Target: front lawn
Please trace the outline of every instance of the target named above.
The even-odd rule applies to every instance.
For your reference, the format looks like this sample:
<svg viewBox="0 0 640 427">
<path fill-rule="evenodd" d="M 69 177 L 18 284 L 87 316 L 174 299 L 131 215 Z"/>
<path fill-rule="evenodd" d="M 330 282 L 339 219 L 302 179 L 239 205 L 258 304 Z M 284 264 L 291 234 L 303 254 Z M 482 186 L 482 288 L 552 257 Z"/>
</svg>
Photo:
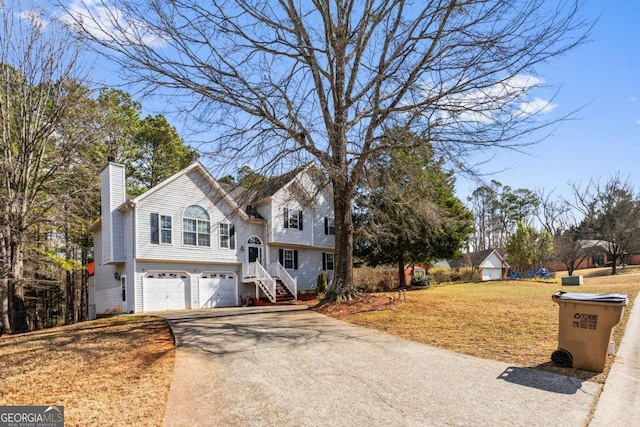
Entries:
<svg viewBox="0 0 640 427">
<path fill-rule="evenodd" d="M 558 319 L 558 305 L 551 300 L 551 295 L 558 291 L 593 293 L 623 293 L 629 296 L 630 302 L 622 321 L 614 330 L 613 340 L 619 344 L 633 302 L 640 289 L 640 275 L 586 277 L 582 286 L 564 287 L 555 282 L 544 283 L 532 281 L 508 281 L 438 285 L 429 289 L 406 292 L 406 299 L 389 304 L 387 297 L 395 294 L 380 294 L 368 296 L 369 300 L 352 305 L 353 309 L 345 309 L 338 306 L 326 306 L 321 309 L 323 313 L 349 322 L 384 331 L 393 335 L 477 357 L 501 361 L 520 366 L 537 368 L 599 382 L 603 382 L 609 369 L 612 358 L 610 357 L 604 373 L 598 375 L 585 371 L 555 367 L 550 362 L 550 355 L 557 347 Z"/>
<path fill-rule="evenodd" d="M 0 405 L 64 405 L 66 426 L 157 426 L 162 424 L 170 385 L 172 380 L 175 353 L 172 336 L 165 320 L 151 317 L 123 316 L 0 338 Z"/>
</svg>

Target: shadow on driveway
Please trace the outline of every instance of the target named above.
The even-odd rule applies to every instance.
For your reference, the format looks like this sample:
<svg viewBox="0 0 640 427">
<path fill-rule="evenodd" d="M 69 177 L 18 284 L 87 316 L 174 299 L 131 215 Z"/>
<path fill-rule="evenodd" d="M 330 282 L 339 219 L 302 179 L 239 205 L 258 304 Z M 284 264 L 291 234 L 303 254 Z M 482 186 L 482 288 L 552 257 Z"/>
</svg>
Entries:
<svg viewBox="0 0 640 427">
<path fill-rule="evenodd" d="M 540 425 L 583 426 L 601 386 L 590 382 L 580 383 L 552 373 L 510 366 L 504 363 L 480 359 L 406 340 L 327 317 L 309 310 L 279 310 L 273 307 L 272 311 L 228 311 L 224 313 L 172 313 L 167 316 L 178 341 L 175 370 L 164 420 L 165 426 L 395 426 L 527 426 Z"/>
</svg>

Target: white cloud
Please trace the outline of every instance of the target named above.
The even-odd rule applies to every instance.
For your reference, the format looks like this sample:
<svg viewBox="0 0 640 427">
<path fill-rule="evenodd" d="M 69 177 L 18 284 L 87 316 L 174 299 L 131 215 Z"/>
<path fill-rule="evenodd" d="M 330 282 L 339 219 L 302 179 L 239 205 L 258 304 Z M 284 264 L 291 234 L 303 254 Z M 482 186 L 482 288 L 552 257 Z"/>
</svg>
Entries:
<svg viewBox="0 0 640 427">
<path fill-rule="evenodd" d="M 74 0 L 66 6 L 66 15 L 58 17 L 62 22 L 78 31 L 87 32 L 96 39 L 104 41 L 111 41 L 125 45 L 132 42 L 150 47 L 158 47 L 165 44 L 163 37 L 147 26 L 144 22 L 126 17 L 120 9 L 109 5 L 107 1 L 93 0 Z"/>
<path fill-rule="evenodd" d="M 635 120 L 636 124 L 640 125 L 640 118 L 638 118 L 637 120 L 636 118 L 636 122 Z"/>
<path fill-rule="evenodd" d="M 533 101 L 521 102 L 519 110 L 521 115 L 544 114 L 550 113 L 552 111 L 557 107 L 557 104 L 553 104 L 549 101 L 536 97 Z"/>
<path fill-rule="evenodd" d="M 538 97 L 527 99 L 528 92 L 544 85 L 544 80 L 538 77 L 522 74 L 518 74 L 497 83 L 487 88 L 478 89 L 474 91 L 447 96 L 440 100 L 440 112 L 437 119 L 448 121 L 487 123 L 495 122 L 506 114 L 513 118 L 548 113 L 554 110 L 557 105 Z M 425 97 L 433 96 L 438 89 L 434 86 L 425 85 L 423 91 Z"/>
</svg>

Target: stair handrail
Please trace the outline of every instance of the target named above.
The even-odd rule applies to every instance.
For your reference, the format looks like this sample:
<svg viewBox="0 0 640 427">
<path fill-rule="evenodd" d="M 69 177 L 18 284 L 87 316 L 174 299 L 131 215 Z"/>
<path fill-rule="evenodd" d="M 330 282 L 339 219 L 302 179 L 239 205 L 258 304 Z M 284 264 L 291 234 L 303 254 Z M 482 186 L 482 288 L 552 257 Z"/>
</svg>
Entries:
<svg viewBox="0 0 640 427">
<path fill-rule="evenodd" d="M 273 276 L 278 277 L 290 292 L 295 300 L 297 300 L 297 280 L 292 277 L 280 263 L 281 262 L 277 261 L 269 266 L 269 273 Z"/>
<path fill-rule="evenodd" d="M 274 278 L 269 274 L 259 262 L 252 262 L 247 265 L 246 270 L 246 275 L 250 277 L 254 277 L 258 279 L 258 282 L 271 302 L 276 302 L 276 282 Z"/>
</svg>

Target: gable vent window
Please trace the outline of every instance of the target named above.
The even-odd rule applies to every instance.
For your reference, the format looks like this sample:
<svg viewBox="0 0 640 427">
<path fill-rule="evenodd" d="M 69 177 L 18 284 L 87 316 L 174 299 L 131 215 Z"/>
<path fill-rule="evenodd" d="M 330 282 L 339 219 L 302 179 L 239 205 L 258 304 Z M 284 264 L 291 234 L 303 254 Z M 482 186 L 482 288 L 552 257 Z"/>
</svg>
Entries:
<svg viewBox="0 0 640 427">
<path fill-rule="evenodd" d="M 150 221 L 151 233 L 151 244 L 157 244 L 161 243 L 164 244 L 172 244 L 172 217 L 168 215 L 163 215 L 156 213 L 151 213 Z"/>
<path fill-rule="evenodd" d="M 209 216 L 205 209 L 196 205 L 192 205 L 185 209 L 183 216 L 183 245 L 204 246 L 210 246 L 210 225 Z"/>
<path fill-rule="evenodd" d="M 300 210 L 296 210 L 292 209 L 284 208 L 283 212 L 284 216 L 284 228 L 303 230 L 303 212 Z"/>
<path fill-rule="evenodd" d="M 220 242 L 220 248 L 234 249 L 236 248 L 235 239 L 235 229 L 234 225 L 230 224 L 221 223 L 219 226 Z"/>
</svg>

